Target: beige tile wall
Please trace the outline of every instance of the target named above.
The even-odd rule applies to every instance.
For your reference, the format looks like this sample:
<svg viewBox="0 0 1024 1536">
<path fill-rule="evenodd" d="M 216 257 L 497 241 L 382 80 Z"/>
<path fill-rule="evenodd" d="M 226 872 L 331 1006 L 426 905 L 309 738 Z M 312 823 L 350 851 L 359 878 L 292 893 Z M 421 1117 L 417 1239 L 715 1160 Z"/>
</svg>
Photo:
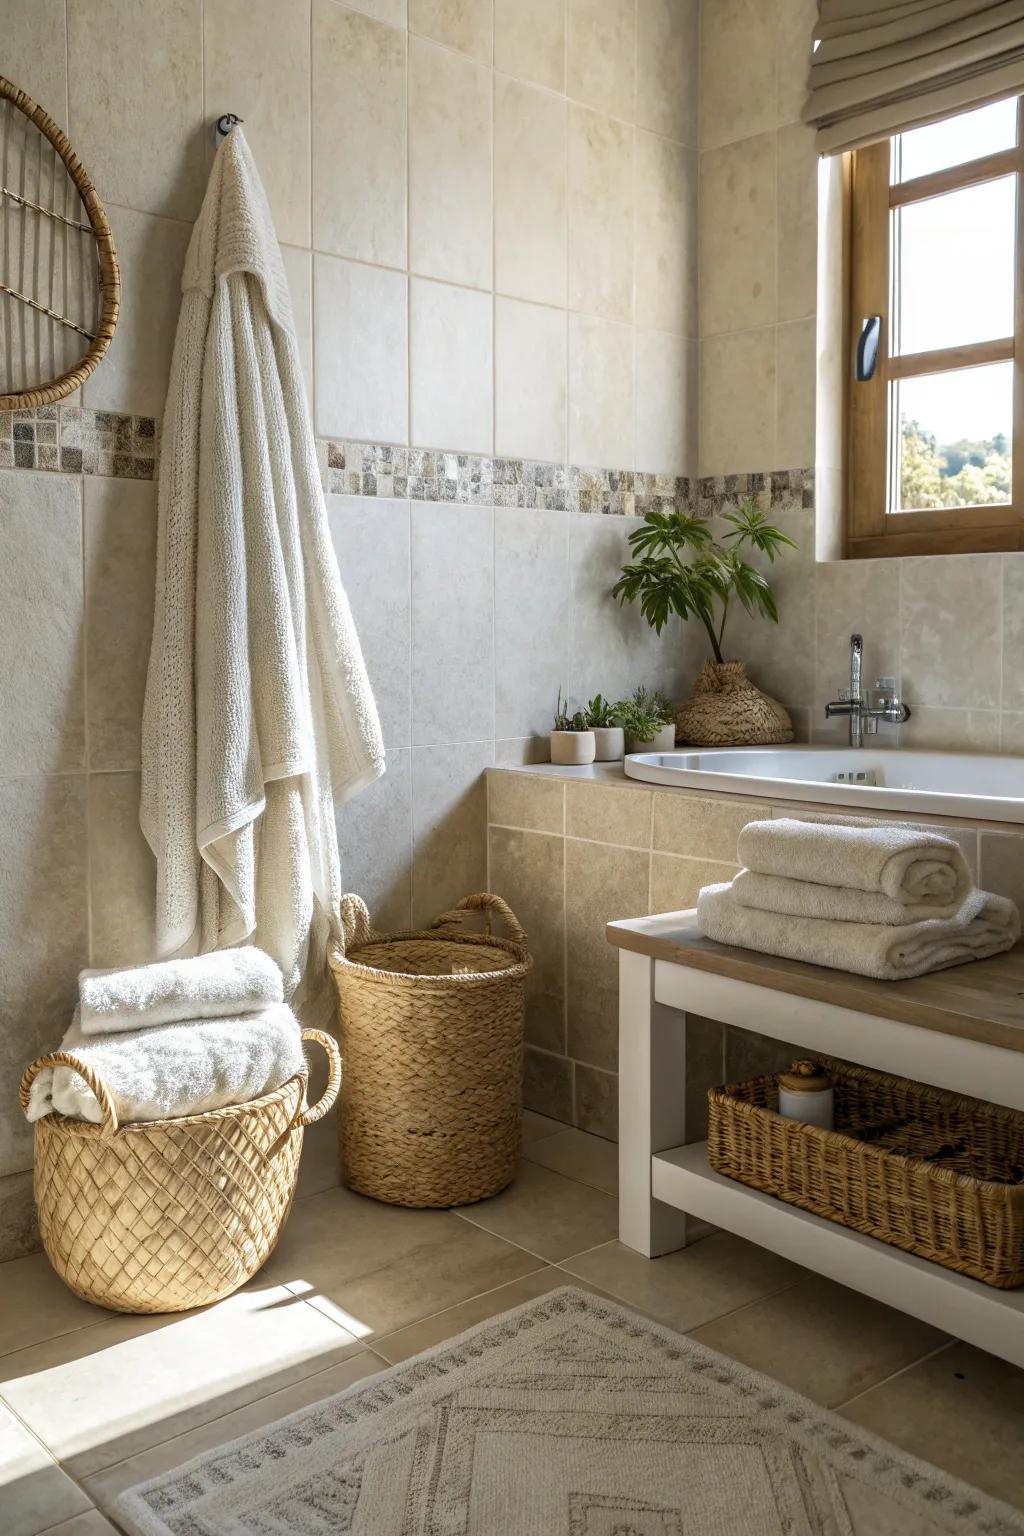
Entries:
<svg viewBox="0 0 1024 1536">
<path fill-rule="evenodd" d="M 543 771 L 494 769 L 488 773 L 489 888 L 507 899 L 527 930 L 536 965 L 528 982 L 526 1096 L 527 1107 L 611 1139 L 617 1136 L 617 952 L 607 944 L 604 931 L 607 921 L 692 908 L 702 885 L 730 880 L 736 872 L 736 838 L 747 821 L 795 813 L 791 806 L 649 788 L 629 779 L 603 784 Z M 706 1086 L 776 1069 L 792 1060 L 792 1047 L 699 1019 L 693 1036 L 698 1070 L 692 1083 L 691 1126 L 700 1135 Z M 1024 834 L 935 821 L 936 828 L 958 839 L 980 884 L 1024 904 Z"/>
<path fill-rule="evenodd" d="M 318 435 L 421 446 L 681 474 L 696 472 L 696 0 L 176 0 L 0 0 L 3 69 L 67 126 L 106 203 L 122 260 L 122 312 L 110 355 L 81 391 L 86 406 L 160 416 L 178 313 L 180 268 L 212 155 L 211 124 L 226 109 L 240 114 L 268 191 L 289 277 Z M 663 643 L 608 598 L 630 523 L 575 514 L 329 497 L 329 521 L 382 714 L 390 771 L 339 818 L 347 876 L 387 927 L 426 919 L 487 881 L 484 769 L 496 761 L 521 761 L 547 723 L 557 690 L 619 694 L 641 680 L 679 689 L 688 665 L 677 628 Z M 31 1244 L 30 1137 L 12 1101 L 20 1068 L 63 1034 L 79 967 L 147 957 L 153 868 L 137 825 L 140 712 L 151 618 L 156 505 L 153 484 L 12 470 L 0 474 L 0 1056 L 0 1258 Z M 562 1014 L 561 968 L 556 955 L 541 969 L 534 1030 Z M 598 1112 L 608 1101 L 600 1071 L 579 1091 Z"/>
<path fill-rule="evenodd" d="M 817 245 L 817 161 L 811 132 L 799 122 L 816 0 L 704 0 L 701 7 L 699 280 L 700 284 L 700 468 L 705 477 L 809 466 L 815 463 L 815 329 Z M 865 676 L 895 675 L 915 713 L 901 732 L 883 727 L 878 744 L 1020 752 L 1024 695 L 1024 554 L 963 556 L 814 564 L 812 519 L 800 522 L 801 556 L 777 574 L 783 620 L 778 630 L 741 622 L 731 630 L 731 649 L 750 659 L 752 676 L 789 705 L 810 713 L 814 740 L 843 740 L 844 721 L 824 722 L 823 706 L 847 682 L 849 634 L 856 629 L 865 635 Z"/>
</svg>

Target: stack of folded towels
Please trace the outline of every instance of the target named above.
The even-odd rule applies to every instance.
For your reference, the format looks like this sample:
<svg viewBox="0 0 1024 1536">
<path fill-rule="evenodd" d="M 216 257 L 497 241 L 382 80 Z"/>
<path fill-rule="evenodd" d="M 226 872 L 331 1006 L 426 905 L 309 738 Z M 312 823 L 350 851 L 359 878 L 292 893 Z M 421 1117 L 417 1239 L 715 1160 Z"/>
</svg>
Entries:
<svg viewBox="0 0 1024 1536">
<path fill-rule="evenodd" d="M 82 972 L 79 979 L 79 1002 L 61 1047 L 92 1068 L 110 1091 L 120 1123 L 170 1119 L 242 1103 L 272 1091 L 305 1068 L 300 1029 L 292 1010 L 283 1002 L 282 972 L 269 956 L 252 946 L 125 970 Z M 63 1066 L 40 1072 L 31 1088 L 28 1118 L 33 1121 L 53 1112 L 98 1123 L 103 1119 L 98 1100 L 78 1073 Z"/>
<path fill-rule="evenodd" d="M 903 979 L 987 957 L 1011 948 L 1021 935 L 1021 918 L 1012 900 L 976 889 L 960 847 L 949 838 L 913 827 L 844 825 L 780 819 L 749 823 L 738 836 L 737 855 L 744 867 L 732 882 L 704 887 L 698 898 L 698 925 L 705 935 L 719 942 L 888 980 Z"/>
</svg>

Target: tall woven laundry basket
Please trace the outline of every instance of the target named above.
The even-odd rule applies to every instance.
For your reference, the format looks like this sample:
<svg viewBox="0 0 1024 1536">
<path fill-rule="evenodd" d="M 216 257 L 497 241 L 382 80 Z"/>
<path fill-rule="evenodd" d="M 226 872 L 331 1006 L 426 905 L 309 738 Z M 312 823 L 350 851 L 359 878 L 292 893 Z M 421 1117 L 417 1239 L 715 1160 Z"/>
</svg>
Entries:
<svg viewBox="0 0 1024 1536">
<path fill-rule="evenodd" d="M 502 898 L 487 893 L 469 896 L 425 931 L 384 935 L 373 930 L 362 899 L 350 894 L 341 901 L 342 939 L 330 958 L 340 1000 L 340 1033 L 344 1073 L 339 1119 L 343 1177 L 351 1188 L 385 1202 L 415 1207 L 445 1207 L 476 1201 L 499 1192 L 516 1176 L 521 1137 L 524 979 L 531 966 L 524 930 Z M 486 932 L 466 932 L 462 925 L 473 912 L 486 915 Z M 497 937 L 491 933 L 491 914 L 501 916 L 510 937 Z"/>
<path fill-rule="evenodd" d="M 303 1039 L 320 1043 L 329 1058 L 329 1082 L 315 1106 L 306 1107 L 306 1074 L 297 1074 L 273 1092 L 253 1101 L 179 1119 L 119 1125 L 110 1091 L 88 1065 L 63 1050 L 39 1059 L 27 1068 L 20 1086 L 20 1103 L 27 1112 L 31 1083 L 43 1068 L 68 1065 L 80 1074 L 98 1100 L 105 1119 L 100 1125 L 51 1113 L 35 1123 L 35 1194 L 43 1246 L 54 1268 L 76 1294 L 103 1307 L 126 1313 L 178 1312 L 207 1305 L 233 1293 L 260 1269 L 274 1248 L 295 1194 L 304 1127 L 321 1119 L 333 1105 L 340 1085 L 341 1065 L 336 1041 L 319 1030 L 303 1029 Z"/>
</svg>

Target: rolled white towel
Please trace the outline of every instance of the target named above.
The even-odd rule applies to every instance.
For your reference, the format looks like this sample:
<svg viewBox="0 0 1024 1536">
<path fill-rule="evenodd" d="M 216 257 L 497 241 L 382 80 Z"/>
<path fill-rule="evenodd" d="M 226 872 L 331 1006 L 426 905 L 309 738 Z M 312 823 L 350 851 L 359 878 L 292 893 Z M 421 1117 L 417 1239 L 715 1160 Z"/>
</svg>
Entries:
<svg viewBox="0 0 1024 1536">
<path fill-rule="evenodd" d="M 697 911 L 699 929 L 717 942 L 886 980 L 905 979 L 994 955 L 1012 947 L 1021 934 L 1020 915 L 1012 900 L 982 891 L 972 891 L 953 918 L 932 918 L 900 926 L 794 917 L 743 906 L 736 901 L 729 883 L 706 886 L 699 893 Z"/>
<path fill-rule="evenodd" d="M 735 876 L 732 885 L 735 900 L 739 905 L 782 915 L 896 926 L 927 919 L 953 917 L 962 903 L 962 896 L 952 903 L 943 906 L 926 903 L 903 903 L 880 891 L 866 891 L 837 886 L 816 884 L 810 881 L 757 873 L 744 868 Z"/>
<path fill-rule="evenodd" d="M 120 1123 L 166 1120 L 242 1103 L 269 1093 L 306 1068 L 300 1028 L 290 1008 L 279 1003 L 259 1013 L 198 1023 L 190 1021 L 103 1036 L 84 1036 L 77 1013 L 60 1046 L 94 1069 L 110 1092 Z M 41 1071 L 31 1086 L 28 1119 L 33 1122 L 52 1112 L 97 1123 L 103 1118 L 98 1100 L 78 1073 L 66 1066 Z"/>
<path fill-rule="evenodd" d="M 87 1036 L 142 1029 L 177 1022 L 242 1016 L 283 1002 L 283 979 L 277 964 L 259 948 L 244 946 L 127 969 L 81 971 L 79 981 L 81 1031 Z"/>
<path fill-rule="evenodd" d="M 939 834 L 901 825 L 850 825 L 802 822 L 794 818 L 749 823 L 739 834 L 737 845 L 738 862 L 754 873 L 810 882 L 815 884 L 883 894 L 899 904 L 947 909 L 951 916 L 972 888 L 972 877 L 962 851 L 954 841 Z"/>
</svg>

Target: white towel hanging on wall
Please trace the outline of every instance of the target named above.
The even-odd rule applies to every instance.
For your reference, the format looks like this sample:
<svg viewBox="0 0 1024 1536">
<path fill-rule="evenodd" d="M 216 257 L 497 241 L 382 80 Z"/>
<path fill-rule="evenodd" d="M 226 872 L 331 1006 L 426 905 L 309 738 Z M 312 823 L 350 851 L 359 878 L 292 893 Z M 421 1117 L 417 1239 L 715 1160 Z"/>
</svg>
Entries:
<svg viewBox="0 0 1024 1536">
<path fill-rule="evenodd" d="M 328 930 L 342 893 L 333 807 L 385 771 L 379 720 L 330 540 L 288 289 L 266 196 L 241 129 L 235 127 L 217 153 L 202 209 L 188 248 L 161 446 L 156 601 L 143 724 L 141 825 L 157 859 L 157 957 L 223 948 L 252 937 L 282 968 L 287 996 L 306 1000 L 320 989 Z"/>
</svg>

